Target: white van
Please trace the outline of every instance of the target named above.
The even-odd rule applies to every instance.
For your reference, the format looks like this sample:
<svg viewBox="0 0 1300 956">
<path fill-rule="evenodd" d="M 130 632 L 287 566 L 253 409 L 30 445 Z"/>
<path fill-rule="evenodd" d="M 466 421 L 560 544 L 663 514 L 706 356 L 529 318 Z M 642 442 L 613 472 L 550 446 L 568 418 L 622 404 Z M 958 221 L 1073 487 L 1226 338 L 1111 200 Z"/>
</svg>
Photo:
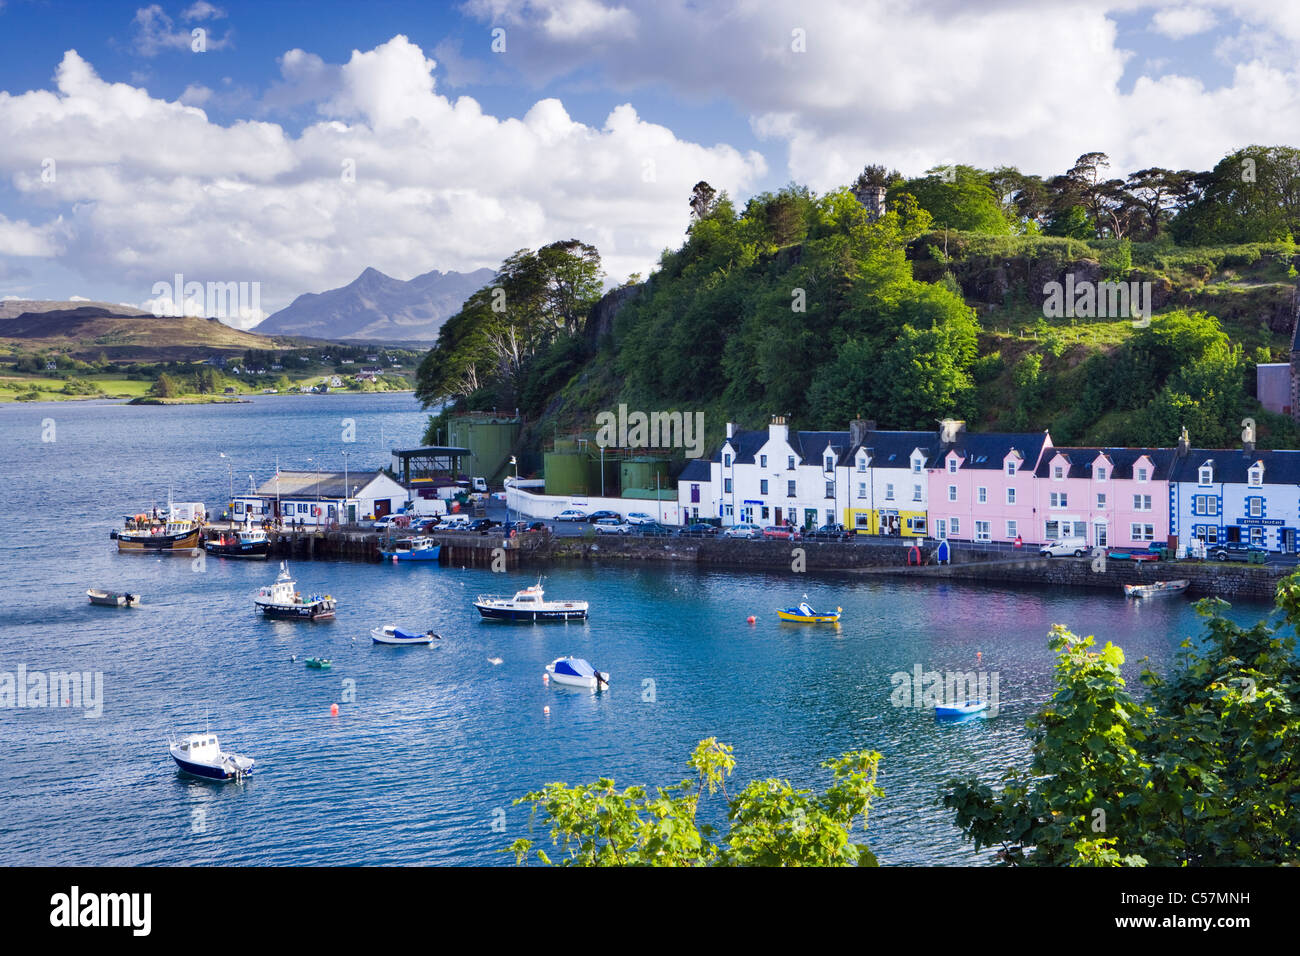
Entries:
<svg viewBox="0 0 1300 956">
<path fill-rule="evenodd" d="M 1050 558 L 1056 556 L 1067 556 L 1082 557 L 1088 553 L 1088 547 L 1085 537 L 1066 537 L 1043 545 L 1040 550 L 1039 555 Z"/>
</svg>

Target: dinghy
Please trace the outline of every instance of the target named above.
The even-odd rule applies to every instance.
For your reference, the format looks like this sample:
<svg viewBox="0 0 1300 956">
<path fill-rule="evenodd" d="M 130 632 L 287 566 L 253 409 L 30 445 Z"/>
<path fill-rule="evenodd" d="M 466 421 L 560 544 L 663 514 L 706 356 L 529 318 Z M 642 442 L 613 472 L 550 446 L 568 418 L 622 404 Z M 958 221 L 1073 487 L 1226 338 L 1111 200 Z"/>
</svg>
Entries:
<svg viewBox="0 0 1300 956">
<path fill-rule="evenodd" d="M 371 629 L 372 642 L 377 644 L 400 645 L 427 645 L 442 638 L 430 630 L 423 634 L 406 632 L 392 625 Z"/>
<path fill-rule="evenodd" d="M 103 606 L 135 607 L 140 604 L 141 599 L 139 595 L 128 593 L 119 593 L 107 591 L 100 589 L 88 589 L 86 593 L 91 604 Z"/>
<path fill-rule="evenodd" d="M 1158 581 L 1148 584 L 1123 585 L 1124 592 L 1127 597 L 1149 597 L 1162 594 L 1179 593 L 1187 589 L 1189 581 L 1185 579 L 1170 581 Z"/>
<path fill-rule="evenodd" d="M 307 658 L 305 662 L 307 667 L 315 669 L 329 669 L 332 663 L 330 659 L 316 658 Z"/>
<path fill-rule="evenodd" d="M 837 607 L 835 612 L 819 612 L 812 608 L 805 596 L 805 600 L 795 607 L 791 607 L 777 611 L 778 617 L 784 621 L 803 623 L 838 623 L 843 608 Z"/>
<path fill-rule="evenodd" d="M 609 673 L 596 671 L 591 664 L 583 659 L 568 656 L 557 659 L 546 666 L 546 674 L 557 684 L 594 689 L 608 686 Z"/>
<path fill-rule="evenodd" d="M 989 708 L 988 700 L 976 700 L 957 705 L 936 705 L 936 720 L 959 720 L 981 715 Z"/>
</svg>

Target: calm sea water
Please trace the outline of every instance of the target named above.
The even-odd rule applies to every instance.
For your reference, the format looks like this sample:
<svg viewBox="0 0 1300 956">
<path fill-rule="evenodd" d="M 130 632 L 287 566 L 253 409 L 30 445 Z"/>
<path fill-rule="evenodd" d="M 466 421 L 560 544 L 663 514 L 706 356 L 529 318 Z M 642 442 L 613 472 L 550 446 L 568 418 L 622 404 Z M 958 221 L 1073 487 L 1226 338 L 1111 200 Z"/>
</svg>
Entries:
<svg viewBox="0 0 1300 956">
<path fill-rule="evenodd" d="M 20 864 L 502 864 L 512 859 L 495 852 L 529 831 L 529 811 L 511 800 L 544 783 L 613 776 L 620 785 L 675 783 L 689 774 L 683 763 L 696 741 L 712 735 L 736 747 L 735 783 L 773 774 L 813 788 L 827 783 L 819 762 L 855 747 L 881 750 L 883 799 L 873 808 L 868 842 L 888 864 L 981 864 L 936 800 L 950 776 L 975 772 L 990 780 L 1028 756 L 1023 720 L 1050 694 L 1052 659 L 1045 640 L 1053 622 L 1121 644 L 1131 684 L 1144 657 L 1163 671 L 1181 639 L 1199 632 L 1198 618 L 1183 598 L 1135 604 L 1116 595 L 717 572 L 643 566 L 553 569 L 545 582 L 551 596 L 589 599 L 593 614 L 587 625 L 511 626 L 481 622 L 469 602 L 480 592 L 511 592 L 530 578 L 472 569 L 298 562 L 291 566 L 302 590 L 330 592 L 341 602 L 337 620 L 313 625 L 261 620 L 250 594 L 275 577 L 275 563 L 118 555 L 107 534 L 123 514 L 174 497 L 224 508 L 232 473 L 237 491 L 281 468 L 341 468 L 344 449 L 354 471 L 386 464 L 389 448 L 418 445 L 426 416 L 409 395 L 275 397 L 235 406 L 146 407 L 82 404 L 0 405 L 5 492 L 0 550 L 0 671 L 102 671 L 103 715 L 93 720 L 73 708 L 0 708 L 0 832 L 8 862 Z M 890 675 L 898 671 L 975 669 L 978 651 L 983 669 L 998 672 L 1002 711 L 995 719 L 939 726 L 927 711 L 893 708 Z M 167 733 L 203 730 L 218 732 L 224 748 L 256 757 L 260 772 L 243 785 L 214 785 L 179 777 L 167 753 Z M 598 695 L 546 687 L 540 679 L 546 662 L 571 652 L 612 673 L 612 689 Z M 807 594 L 814 605 L 844 606 L 840 630 L 777 623 L 773 611 Z M 436 630 L 446 639 L 432 649 L 375 647 L 367 631 L 382 622 Z M 89 585 L 142 593 L 146 605 L 132 610 L 91 607 L 83 594 Z M 332 657 L 330 671 L 307 670 L 304 656 Z M 1242 603 L 1231 614 L 1248 621 L 1267 609 Z M 355 419 L 356 443 L 343 444 L 344 419 Z"/>
</svg>

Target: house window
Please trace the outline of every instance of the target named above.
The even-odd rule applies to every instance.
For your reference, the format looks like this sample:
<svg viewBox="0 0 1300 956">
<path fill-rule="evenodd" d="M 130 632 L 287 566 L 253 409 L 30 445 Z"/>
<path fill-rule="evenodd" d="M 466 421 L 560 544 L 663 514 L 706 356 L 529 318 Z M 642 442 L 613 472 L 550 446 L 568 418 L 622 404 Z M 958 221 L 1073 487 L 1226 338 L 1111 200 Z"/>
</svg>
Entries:
<svg viewBox="0 0 1300 956">
<path fill-rule="evenodd" d="M 1008 520 L 1006 523 L 1006 538 L 1013 540 L 1018 536 L 1018 522 L 1015 520 Z"/>
<path fill-rule="evenodd" d="M 914 484 L 913 489 L 913 501 L 918 502 L 922 501 L 922 486 L 918 484 Z"/>
<path fill-rule="evenodd" d="M 867 459 L 864 457 L 859 457 L 857 461 L 857 471 L 861 473 L 866 471 L 867 465 Z"/>
<path fill-rule="evenodd" d="M 977 490 L 977 501 L 982 504 L 987 503 L 987 487 L 979 487 Z"/>
<path fill-rule="evenodd" d="M 1099 467 L 1096 471 L 1096 479 L 1099 481 L 1105 481 L 1107 476 L 1107 470 L 1103 467 Z"/>
<path fill-rule="evenodd" d="M 1143 524 L 1135 523 L 1131 525 L 1131 536 L 1134 541 L 1150 541 L 1154 540 L 1154 526 L 1150 524 Z"/>
<path fill-rule="evenodd" d="M 960 523 L 958 518 L 952 517 L 950 520 L 950 533 L 955 536 L 960 534 Z"/>
<path fill-rule="evenodd" d="M 948 485 L 948 500 L 951 502 L 957 502 L 957 487 L 954 485 Z"/>
<path fill-rule="evenodd" d="M 767 455 L 760 455 L 760 467 L 767 468 Z"/>
<path fill-rule="evenodd" d="M 1096 509 L 1103 510 L 1106 508 L 1106 501 L 1107 497 L 1105 493 L 1098 493 L 1096 497 L 1097 501 Z"/>
<path fill-rule="evenodd" d="M 1193 514 L 1207 516 L 1215 516 L 1219 513 L 1218 508 L 1218 500 L 1216 496 L 1210 495 L 1197 495 L 1193 497 Z"/>
<path fill-rule="evenodd" d="M 1006 463 L 1006 474 L 1009 476 L 1014 477 L 1016 473 L 1016 464 L 1014 460 L 1008 460 Z"/>
<path fill-rule="evenodd" d="M 947 530 L 947 519 L 938 519 L 937 524 L 937 537 L 940 539 L 946 539 L 948 535 Z"/>
<path fill-rule="evenodd" d="M 1258 527 L 1250 528 L 1250 544 L 1262 547 L 1264 546 L 1264 529 Z"/>
<path fill-rule="evenodd" d="M 794 456 L 788 456 L 787 463 L 787 469 L 792 471 L 795 467 L 795 460 Z"/>
<path fill-rule="evenodd" d="M 796 496 L 796 481 L 790 479 L 787 483 L 787 496 L 792 498 Z"/>
<path fill-rule="evenodd" d="M 835 498 L 835 485 L 834 481 L 827 481 L 825 484 L 825 497 L 830 498 Z"/>
<path fill-rule="evenodd" d="M 730 504 L 724 504 L 722 510 L 722 515 L 725 517 L 733 517 L 733 506 Z"/>
<path fill-rule="evenodd" d="M 732 493 L 732 479 L 728 477 L 724 479 L 724 492 L 729 494 Z"/>
<path fill-rule="evenodd" d="M 1199 484 L 1204 485 L 1208 485 L 1212 483 L 1212 468 L 1207 467 L 1199 468 Z"/>
<path fill-rule="evenodd" d="M 1011 505 L 1016 505 L 1016 488 L 1006 488 L 1006 504 Z"/>
<path fill-rule="evenodd" d="M 914 474 L 920 474 L 922 467 L 922 460 L 919 458 L 917 458 L 912 460 L 912 470 Z"/>
<path fill-rule="evenodd" d="M 978 541 L 990 541 L 991 537 L 990 522 L 986 521 L 975 521 L 975 539 Z"/>
<path fill-rule="evenodd" d="M 1055 480 L 1059 480 L 1063 479 L 1064 475 L 1063 467 L 1059 465 L 1055 465 L 1053 468 L 1053 477 Z"/>
<path fill-rule="evenodd" d="M 761 508 L 761 519 L 765 522 L 769 520 L 769 509 L 766 505 Z"/>
<path fill-rule="evenodd" d="M 894 501 L 894 485 L 891 483 L 887 483 L 886 486 L 885 501 Z"/>
<path fill-rule="evenodd" d="M 958 460 L 954 457 L 950 457 L 948 461 L 948 469 L 949 473 L 957 473 Z"/>
<path fill-rule="evenodd" d="M 1063 508 L 1068 507 L 1068 495 L 1064 492 L 1052 492 L 1050 495 L 1050 507 L 1055 508 Z"/>
<path fill-rule="evenodd" d="M 857 486 L 857 497 L 862 499 L 867 497 L 867 482 L 859 482 Z"/>
<path fill-rule="evenodd" d="M 764 495 L 768 495 L 768 481 L 764 479 L 765 480 L 760 480 L 760 494 Z"/>
<path fill-rule="evenodd" d="M 824 470 L 827 472 L 833 472 L 835 465 L 835 461 L 833 457 L 827 456 L 825 459 L 825 466 Z"/>
<path fill-rule="evenodd" d="M 1137 480 L 1140 482 L 1146 482 L 1148 479 L 1148 469 L 1144 468 L 1137 468 Z"/>
<path fill-rule="evenodd" d="M 729 453 L 724 455 L 724 467 L 730 468 L 732 465 L 732 457 Z"/>
<path fill-rule="evenodd" d="M 1048 520 L 1045 524 L 1045 540 L 1052 541 L 1059 539 L 1060 535 L 1060 523 L 1054 520 Z"/>
<path fill-rule="evenodd" d="M 1262 483 L 1262 470 L 1256 467 L 1252 467 L 1248 473 L 1249 485 L 1253 487 L 1260 487 Z"/>
<path fill-rule="evenodd" d="M 908 519 L 912 532 L 919 535 L 925 535 L 927 532 L 927 518 L 924 516 L 915 516 Z"/>
<path fill-rule="evenodd" d="M 1152 507 L 1152 496 L 1148 495 L 1133 495 L 1133 507 L 1135 511 L 1149 511 Z"/>
<path fill-rule="evenodd" d="M 1257 497 L 1252 497 L 1248 499 L 1249 513 L 1250 517 L 1263 517 L 1263 498 Z"/>
</svg>

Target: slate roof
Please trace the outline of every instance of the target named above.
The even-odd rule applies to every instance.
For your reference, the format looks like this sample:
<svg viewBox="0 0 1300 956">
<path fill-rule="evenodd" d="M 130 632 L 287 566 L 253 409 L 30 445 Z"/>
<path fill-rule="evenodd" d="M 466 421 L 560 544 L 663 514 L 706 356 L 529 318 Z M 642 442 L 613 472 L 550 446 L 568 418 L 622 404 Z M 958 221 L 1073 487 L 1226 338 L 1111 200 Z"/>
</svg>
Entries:
<svg viewBox="0 0 1300 956">
<path fill-rule="evenodd" d="M 1092 478 L 1093 463 L 1099 454 L 1106 454 L 1111 461 L 1109 477 L 1122 480 L 1134 478 L 1134 465 L 1144 454 L 1152 461 L 1153 473 L 1150 477 L 1155 480 L 1167 480 L 1177 451 L 1171 448 L 1066 447 L 1057 446 L 1047 450 L 1034 474 L 1039 478 L 1051 478 L 1051 465 L 1058 453 L 1065 455 L 1070 463 L 1066 478 Z"/>
<path fill-rule="evenodd" d="M 963 469 L 1002 469 L 1005 457 L 1014 449 L 1019 452 L 1027 467 L 1036 467 L 1047 437 L 1046 432 L 1030 433 L 975 433 L 963 432 L 956 441 L 945 445 L 935 463 L 940 465 L 953 449 L 964 458 L 959 467 Z"/>
<path fill-rule="evenodd" d="M 1255 462 L 1262 461 L 1264 465 L 1263 484 L 1300 484 L 1300 451 L 1284 450 L 1257 450 L 1247 456 L 1241 448 L 1225 449 L 1192 449 L 1183 458 L 1175 457 L 1170 480 L 1193 483 L 1199 481 L 1199 467 L 1208 460 L 1214 460 L 1214 482 L 1248 484 L 1247 471 Z"/>
<path fill-rule="evenodd" d="M 867 433 L 865 440 L 843 457 L 846 465 L 856 461 L 858 448 L 868 448 L 872 466 L 883 468 L 910 468 L 910 455 L 915 448 L 921 448 L 926 457 L 923 468 L 932 467 L 933 457 L 940 445 L 936 431 L 872 431 Z"/>
<path fill-rule="evenodd" d="M 280 497 L 337 498 L 351 497 L 345 485 L 345 473 L 348 485 L 361 491 L 383 473 L 378 471 L 373 473 L 362 471 L 336 472 L 313 472 L 281 471 L 278 483 L 278 493 Z M 257 488 L 256 495 L 274 497 L 277 493 L 277 480 L 273 477 Z"/>
<path fill-rule="evenodd" d="M 708 459 L 691 459 L 686 465 L 678 477 L 678 481 L 709 481 L 711 477 L 711 467 Z"/>
</svg>

